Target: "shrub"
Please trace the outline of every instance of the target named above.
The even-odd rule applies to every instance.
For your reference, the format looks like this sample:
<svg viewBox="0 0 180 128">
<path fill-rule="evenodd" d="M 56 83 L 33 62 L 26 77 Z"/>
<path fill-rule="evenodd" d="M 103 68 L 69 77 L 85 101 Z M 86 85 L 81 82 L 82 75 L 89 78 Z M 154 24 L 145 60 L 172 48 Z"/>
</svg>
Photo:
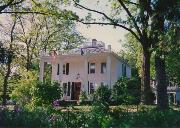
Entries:
<svg viewBox="0 0 180 128">
<path fill-rule="evenodd" d="M 81 91 L 79 98 L 80 104 L 83 104 L 86 100 L 87 102 L 88 98 L 85 91 Z"/>
<path fill-rule="evenodd" d="M 48 120 L 47 116 L 48 118 L 46 111 L 45 111 L 41 109 L 35 109 L 32 111 L 30 111 L 26 109 L 24 109 L 20 111 L 13 111 L 6 109 L 8 110 L 0 110 L 0 115 L 2 115 L 2 118 L 0 120 L 0 127 L 13 127 L 11 128 L 18 127 L 47 127 L 48 125 Z"/>
<path fill-rule="evenodd" d="M 138 104 L 140 101 L 140 84 L 137 79 L 131 78 L 132 79 L 124 78 L 123 77 L 119 79 L 115 84 L 112 91 L 112 96 L 114 101 L 118 104 Z"/>
<path fill-rule="evenodd" d="M 23 106 L 29 103 L 29 101 L 30 103 L 32 98 L 31 91 L 32 87 L 34 87 L 36 85 L 37 81 L 37 73 L 32 71 L 28 71 L 28 73 L 26 70 L 26 73 L 23 69 L 19 71 L 22 72 L 23 76 L 22 74 L 21 78 L 17 78 L 13 80 L 11 80 L 10 84 L 11 88 L 13 88 L 12 92 L 10 94 L 11 99 L 15 101 L 20 105 Z"/>
<path fill-rule="evenodd" d="M 32 104 L 36 106 L 51 105 L 53 102 L 54 101 L 61 98 L 62 92 L 62 90 L 59 84 L 60 83 L 55 82 L 51 83 L 51 81 L 44 81 L 46 82 L 41 83 L 43 82 L 38 82 L 32 89 Z"/>
<path fill-rule="evenodd" d="M 95 91 L 94 96 L 94 100 L 102 103 L 109 102 L 110 101 L 111 91 L 107 86 L 101 86 Z"/>
</svg>

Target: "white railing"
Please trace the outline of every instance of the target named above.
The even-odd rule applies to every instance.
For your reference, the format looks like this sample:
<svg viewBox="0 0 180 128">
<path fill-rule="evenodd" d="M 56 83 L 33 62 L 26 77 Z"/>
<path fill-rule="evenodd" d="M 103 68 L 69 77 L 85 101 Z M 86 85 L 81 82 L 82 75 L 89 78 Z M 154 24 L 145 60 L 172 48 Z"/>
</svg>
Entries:
<svg viewBox="0 0 180 128">
<path fill-rule="evenodd" d="M 57 55 L 69 55 L 76 54 L 80 54 L 84 53 L 82 54 L 97 53 L 107 52 L 111 52 L 115 53 L 116 52 L 112 51 L 111 46 L 106 48 L 105 45 L 105 43 L 101 41 L 97 41 L 95 42 L 87 42 L 83 44 L 78 48 L 67 51 L 55 52 Z M 46 52 L 46 53 L 42 51 L 41 50 L 40 56 L 50 56 L 51 54 Z M 53 54 L 53 51 L 52 52 Z"/>
<path fill-rule="evenodd" d="M 170 91 L 176 91 L 178 87 L 177 85 L 173 85 L 173 86 L 169 83 L 168 87 L 167 85 L 167 90 Z M 151 83 L 151 88 L 154 90 L 158 89 L 155 87 L 157 86 L 155 81 L 153 80 Z"/>
<path fill-rule="evenodd" d="M 87 42 L 82 44 L 82 47 L 97 46 L 98 47 L 105 47 L 105 43 L 101 41 L 96 41 L 94 42 Z"/>
</svg>

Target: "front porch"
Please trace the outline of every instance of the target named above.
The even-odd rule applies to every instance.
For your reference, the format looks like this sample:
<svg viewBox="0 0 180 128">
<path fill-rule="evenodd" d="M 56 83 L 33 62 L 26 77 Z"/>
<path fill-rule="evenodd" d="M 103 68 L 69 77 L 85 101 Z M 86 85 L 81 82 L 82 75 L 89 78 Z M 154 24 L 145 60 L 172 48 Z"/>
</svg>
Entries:
<svg viewBox="0 0 180 128">
<path fill-rule="evenodd" d="M 81 90 L 83 90 L 82 85 L 82 83 L 80 82 L 68 82 L 68 84 L 66 83 L 64 83 L 62 89 L 63 87 L 63 95 L 62 100 L 69 101 L 78 101 L 80 96 Z"/>
</svg>

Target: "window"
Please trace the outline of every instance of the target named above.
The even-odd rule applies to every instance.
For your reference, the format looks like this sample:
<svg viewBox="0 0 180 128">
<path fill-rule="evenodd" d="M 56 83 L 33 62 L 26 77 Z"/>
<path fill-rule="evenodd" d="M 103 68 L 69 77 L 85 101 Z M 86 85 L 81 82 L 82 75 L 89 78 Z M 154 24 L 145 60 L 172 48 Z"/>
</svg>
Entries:
<svg viewBox="0 0 180 128">
<path fill-rule="evenodd" d="M 69 75 L 69 63 L 65 63 L 67 64 L 63 64 L 63 74 Z"/>
<path fill-rule="evenodd" d="M 69 63 L 66 63 L 66 75 L 69 75 Z"/>
<path fill-rule="evenodd" d="M 63 92 L 65 96 L 67 93 L 67 83 L 63 83 Z"/>
<path fill-rule="evenodd" d="M 126 77 L 126 65 L 124 64 L 122 64 L 122 76 L 125 77 Z"/>
<path fill-rule="evenodd" d="M 63 83 L 63 91 L 64 95 L 70 96 L 70 82 L 66 83 Z"/>
<path fill-rule="evenodd" d="M 89 83 L 89 80 L 88 83 L 88 94 L 93 94 L 94 92 L 94 83 Z"/>
<path fill-rule="evenodd" d="M 59 75 L 60 71 L 59 73 L 60 69 L 59 71 L 60 65 L 58 63 L 57 68 L 57 75 Z"/>
<path fill-rule="evenodd" d="M 63 66 L 63 74 L 65 74 L 66 65 L 64 63 Z"/>
<path fill-rule="evenodd" d="M 90 63 L 90 74 L 95 73 L 95 63 Z"/>
<path fill-rule="evenodd" d="M 106 73 L 106 63 L 101 63 L 101 73 Z"/>
</svg>

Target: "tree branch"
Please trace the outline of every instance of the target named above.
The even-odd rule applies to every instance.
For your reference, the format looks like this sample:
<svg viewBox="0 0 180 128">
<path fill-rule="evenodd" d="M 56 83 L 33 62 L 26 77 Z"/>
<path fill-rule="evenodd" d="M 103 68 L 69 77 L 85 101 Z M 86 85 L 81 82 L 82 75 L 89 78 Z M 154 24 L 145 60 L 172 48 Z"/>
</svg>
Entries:
<svg viewBox="0 0 180 128">
<path fill-rule="evenodd" d="M 83 20 L 73 19 L 74 20 L 75 20 L 84 24 L 93 24 L 104 25 L 108 25 L 117 26 L 122 28 L 128 31 L 133 34 L 138 41 L 140 41 L 140 39 L 135 32 L 128 28 L 124 26 L 119 24 L 116 22 L 111 18 L 104 13 L 99 11 L 88 8 L 83 6 L 79 4 L 73 0 L 75 4 L 76 5 L 82 8 L 91 12 L 93 12 L 103 15 L 106 19 L 110 21 L 110 23 L 96 22 L 91 22 L 89 23 L 81 21 Z"/>
<path fill-rule="evenodd" d="M 5 5 L 0 6 L 0 13 L 2 11 L 12 4 L 14 0 L 11 0 Z"/>
<path fill-rule="evenodd" d="M 125 3 L 132 4 L 138 6 L 140 5 L 134 2 L 128 1 L 124 1 Z"/>
<path fill-rule="evenodd" d="M 141 38 L 142 36 L 142 34 L 134 18 L 126 6 L 123 2 L 122 0 L 118 0 L 121 5 L 124 9 L 133 22 L 133 23 L 135 27 L 135 28 L 140 36 Z"/>
<path fill-rule="evenodd" d="M 114 23 L 115 23 L 114 20 L 109 17 L 104 13 L 96 10 L 90 9 L 81 5 L 74 1 L 75 5 L 76 5 L 86 10 L 97 13 L 102 15 L 111 22 Z"/>
<path fill-rule="evenodd" d="M 26 12 L 12 11 L 9 11 L 5 12 L 0 12 L 1 15 L 2 13 L 9 14 L 13 14 L 11 13 L 18 14 L 30 14 L 28 13 L 36 14 L 47 15 L 47 13 L 43 12 Z"/>
<path fill-rule="evenodd" d="M 20 1 L 10 4 L 10 6 L 19 4 L 23 2 L 24 1 L 26 0 L 20 0 Z M 13 1 L 14 1 L 15 0 L 13 0 Z"/>
<path fill-rule="evenodd" d="M 135 37 L 139 42 L 140 40 L 140 39 L 134 31 L 132 30 L 131 29 L 119 24 L 108 23 L 98 22 L 85 22 L 81 20 L 77 20 L 76 18 L 76 21 L 81 23 L 84 24 L 88 25 L 89 24 L 90 25 L 91 24 L 104 25 L 117 26 L 122 28 L 128 31 L 134 36 L 135 36 Z"/>
</svg>

